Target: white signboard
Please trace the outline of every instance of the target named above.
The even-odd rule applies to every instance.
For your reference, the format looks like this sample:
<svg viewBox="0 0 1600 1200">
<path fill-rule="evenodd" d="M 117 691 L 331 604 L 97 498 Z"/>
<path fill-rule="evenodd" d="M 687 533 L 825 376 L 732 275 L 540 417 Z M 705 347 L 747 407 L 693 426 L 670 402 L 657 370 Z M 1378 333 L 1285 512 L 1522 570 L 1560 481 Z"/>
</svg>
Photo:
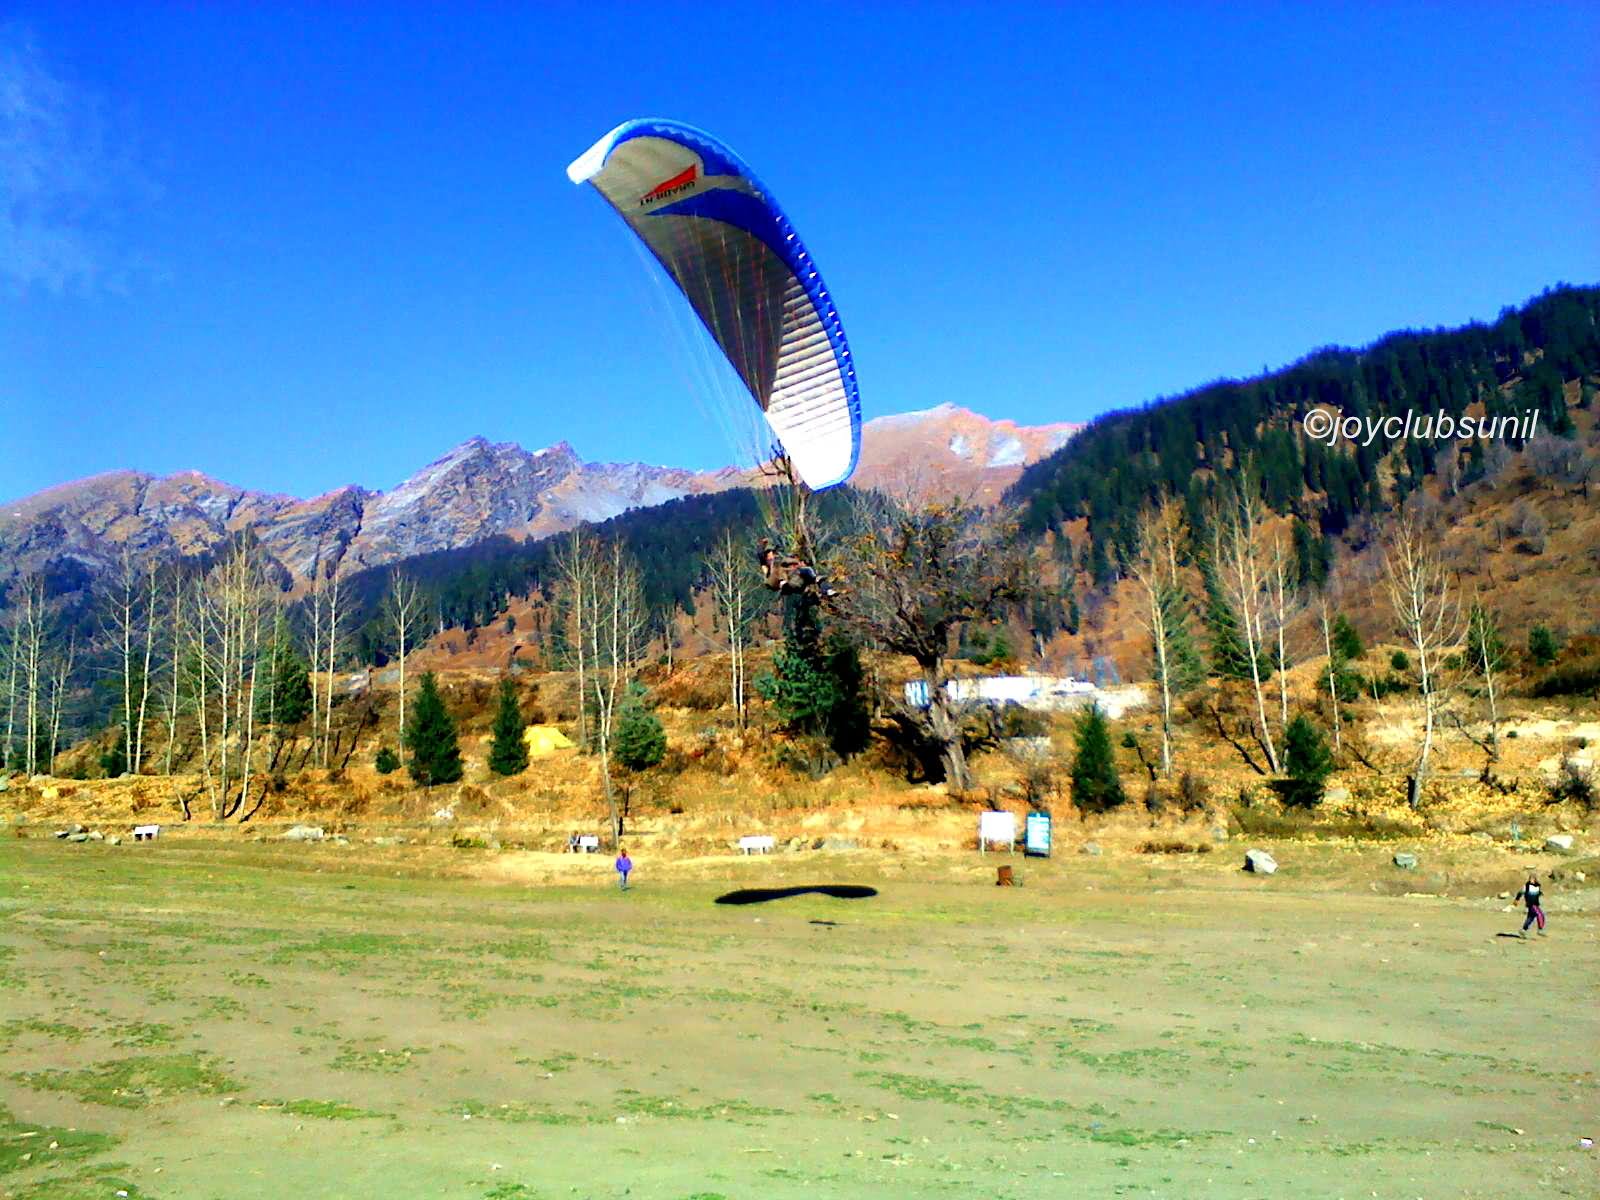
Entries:
<svg viewBox="0 0 1600 1200">
<path fill-rule="evenodd" d="M 1016 837 L 1016 819 L 1013 813 L 1002 811 L 988 811 L 980 813 L 979 824 L 979 842 L 981 851 L 986 851 L 989 845 L 997 845 L 1004 844 L 1008 850 L 1013 850 Z"/>
</svg>

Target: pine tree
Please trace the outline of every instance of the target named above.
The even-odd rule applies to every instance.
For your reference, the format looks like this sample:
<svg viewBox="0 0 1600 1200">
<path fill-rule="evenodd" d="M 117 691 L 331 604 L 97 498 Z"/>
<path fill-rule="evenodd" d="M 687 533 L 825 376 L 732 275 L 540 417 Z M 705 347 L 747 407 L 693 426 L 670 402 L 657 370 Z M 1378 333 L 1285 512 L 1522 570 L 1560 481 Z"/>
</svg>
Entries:
<svg viewBox="0 0 1600 1200">
<path fill-rule="evenodd" d="M 296 726 L 311 712 L 312 698 L 308 664 L 296 651 L 286 629 L 279 627 L 268 655 L 265 686 L 261 689 L 256 704 L 257 719 L 271 722 L 280 728 Z"/>
<path fill-rule="evenodd" d="M 515 685 L 507 676 L 500 683 L 497 711 L 493 724 L 493 739 L 487 763 L 493 772 L 502 776 L 518 775 L 527 768 L 529 761 L 528 747 L 524 736 L 526 725 L 518 704 Z"/>
<path fill-rule="evenodd" d="M 375 757 L 374 768 L 379 774 L 388 775 L 397 769 L 401 765 L 399 758 L 391 747 L 383 746 Z"/>
<path fill-rule="evenodd" d="M 99 756 L 99 763 L 107 778 L 116 778 L 128 771 L 126 726 L 118 726 L 117 737 L 111 748 Z"/>
<path fill-rule="evenodd" d="M 1252 679 L 1249 653 L 1240 630 L 1239 619 L 1226 597 L 1215 571 L 1205 559 L 1200 564 L 1206 596 L 1205 623 L 1210 634 L 1209 665 L 1212 673 L 1223 679 Z"/>
<path fill-rule="evenodd" d="M 629 771 L 636 772 L 646 770 L 659 764 L 665 755 L 666 738 L 662 723 L 644 704 L 641 696 L 631 695 L 624 703 L 619 714 L 614 747 L 618 762 Z"/>
<path fill-rule="evenodd" d="M 417 695 L 408 718 L 404 742 L 411 755 L 408 769 L 414 781 L 423 786 L 455 782 L 461 779 L 463 771 L 455 723 L 447 711 L 432 672 L 425 672 L 421 678 Z"/>
<path fill-rule="evenodd" d="M 1075 751 L 1070 770 L 1073 801 L 1082 812 L 1105 812 L 1124 803 L 1125 797 L 1117 771 L 1107 723 L 1098 705 L 1091 704 L 1079 719 L 1075 732 Z"/>
<path fill-rule="evenodd" d="M 1334 768 L 1333 758 L 1320 731 L 1304 714 L 1299 714 L 1290 722 L 1285 734 L 1285 772 L 1288 778 L 1278 786 L 1285 803 L 1300 807 L 1313 807 L 1322 800 L 1326 778 Z"/>
<path fill-rule="evenodd" d="M 1528 652 L 1533 661 L 1540 666 L 1549 666 L 1555 661 L 1559 653 L 1560 646 L 1553 632 L 1547 627 L 1541 624 L 1533 627 L 1530 631 L 1528 642 Z"/>
<path fill-rule="evenodd" d="M 1341 613 L 1335 616 L 1331 629 L 1331 638 L 1335 654 L 1345 662 L 1352 662 L 1363 657 L 1365 649 L 1359 634 L 1345 615 Z"/>
</svg>

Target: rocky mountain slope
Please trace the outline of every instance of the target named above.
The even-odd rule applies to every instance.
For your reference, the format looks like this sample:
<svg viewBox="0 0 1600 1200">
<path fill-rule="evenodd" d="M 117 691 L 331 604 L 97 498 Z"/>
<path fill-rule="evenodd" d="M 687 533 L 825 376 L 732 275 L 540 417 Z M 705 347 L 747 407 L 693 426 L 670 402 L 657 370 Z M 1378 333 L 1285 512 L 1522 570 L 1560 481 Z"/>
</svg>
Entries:
<svg viewBox="0 0 1600 1200">
<path fill-rule="evenodd" d="M 497 535 L 535 538 L 689 495 L 760 483 L 763 477 L 735 469 L 699 473 L 653 465 L 584 462 L 565 441 L 535 452 L 474 436 L 386 493 L 351 485 L 308 500 L 241 489 L 193 471 L 162 477 L 124 470 L 61 485 L 0 507 L 0 590 L 31 570 L 47 572 L 56 591 L 80 591 L 113 567 L 127 548 L 140 563 L 202 554 L 249 528 L 293 580 L 307 579 L 317 563 L 360 570 L 440 550 L 464 547 Z M 1065 424 L 1033 427 L 989 419 L 948 404 L 930 410 L 871 420 L 864 428 L 862 460 L 854 481 L 864 487 L 895 485 L 914 477 L 992 501 L 1031 463 L 1059 447 L 1079 427 Z"/>
</svg>

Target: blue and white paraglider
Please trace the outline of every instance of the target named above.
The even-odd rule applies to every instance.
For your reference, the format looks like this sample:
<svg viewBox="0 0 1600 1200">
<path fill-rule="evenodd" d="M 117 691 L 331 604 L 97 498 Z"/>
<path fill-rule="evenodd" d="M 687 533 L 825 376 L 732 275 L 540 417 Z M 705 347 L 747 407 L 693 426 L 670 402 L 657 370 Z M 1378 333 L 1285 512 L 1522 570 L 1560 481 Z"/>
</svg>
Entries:
<svg viewBox="0 0 1600 1200">
<path fill-rule="evenodd" d="M 573 183 L 591 183 L 624 220 L 670 275 L 759 406 L 798 478 L 814 491 L 846 481 L 856 466 L 860 445 L 860 408 L 854 366 L 840 319 L 814 261 L 772 194 L 733 151 L 704 131 L 666 119 L 626 121 L 602 138 L 567 169 Z"/>
</svg>

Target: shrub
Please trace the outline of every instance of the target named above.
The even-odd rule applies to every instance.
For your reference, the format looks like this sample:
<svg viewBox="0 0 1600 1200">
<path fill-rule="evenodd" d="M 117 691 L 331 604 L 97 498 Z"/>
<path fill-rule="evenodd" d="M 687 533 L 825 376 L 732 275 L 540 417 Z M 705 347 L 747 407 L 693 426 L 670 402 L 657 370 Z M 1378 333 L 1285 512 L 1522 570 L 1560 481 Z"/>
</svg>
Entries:
<svg viewBox="0 0 1600 1200">
<path fill-rule="evenodd" d="M 1393 671 L 1399 673 L 1409 671 L 1410 667 L 1409 656 L 1402 650 L 1395 650 L 1390 657 L 1390 666 Z"/>
<path fill-rule="evenodd" d="M 382 746 L 377 754 L 374 763 L 375 768 L 378 773 L 384 775 L 390 774 L 400 767 L 400 759 L 393 749 L 387 746 Z"/>
<path fill-rule="evenodd" d="M 1181 809 L 1186 813 L 1200 811 L 1206 808 L 1209 801 L 1209 787 L 1204 778 L 1186 770 L 1180 778 L 1178 788 L 1178 798 Z"/>
<path fill-rule="evenodd" d="M 1278 790 L 1285 804 L 1297 807 L 1313 807 L 1322 801 L 1326 777 L 1333 771 L 1333 758 L 1320 731 L 1304 714 L 1299 714 L 1290 722 L 1285 735 L 1285 774 L 1289 777 L 1278 785 Z"/>
<path fill-rule="evenodd" d="M 1560 650 L 1560 644 L 1554 633 L 1546 626 L 1540 624 L 1534 626 L 1530 631 L 1528 642 L 1528 652 L 1531 659 L 1539 666 L 1548 666 L 1555 662 Z"/>
<path fill-rule="evenodd" d="M 1556 778 L 1550 785 L 1551 802 L 1574 801 L 1579 803 L 1587 810 L 1594 810 L 1600 791 L 1593 769 L 1576 758 L 1570 751 L 1562 753 Z"/>
</svg>

